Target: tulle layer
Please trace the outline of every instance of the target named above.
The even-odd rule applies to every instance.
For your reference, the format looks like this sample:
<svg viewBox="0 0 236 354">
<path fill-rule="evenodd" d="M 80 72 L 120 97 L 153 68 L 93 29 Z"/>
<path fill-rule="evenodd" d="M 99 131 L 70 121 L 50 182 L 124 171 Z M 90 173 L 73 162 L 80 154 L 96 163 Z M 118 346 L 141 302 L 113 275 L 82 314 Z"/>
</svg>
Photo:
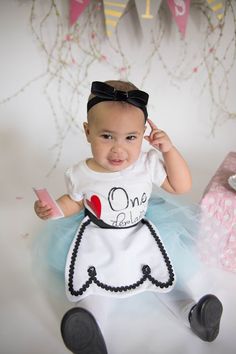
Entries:
<svg viewBox="0 0 236 354">
<path fill-rule="evenodd" d="M 146 216 L 149 220 L 155 224 L 160 233 L 162 240 L 172 262 L 177 278 L 178 282 L 185 282 L 198 271 L 202 267 L 200 242 L 207 233 L 211 233 L 213 229 L 212 220 L 207 220 L 203 217 L 201 208 L 197 205 L 190 206 L 182 205 L 173 198 L 168 198 L 161 196 L 153 195 L 149 202 L 149 206 Z M 34 241 L 33 246 L 33 257 L 38 269 L 42 268 L 44 275 L 47 270 L 57 274 L 64 282 L 64 271 L 66 262 L 66 258 L 72 241 L 81 222 L 84 217 L 84 213 L 82 212 L 73 216 L 56 220 L 48 221 Z"/>
</svg>

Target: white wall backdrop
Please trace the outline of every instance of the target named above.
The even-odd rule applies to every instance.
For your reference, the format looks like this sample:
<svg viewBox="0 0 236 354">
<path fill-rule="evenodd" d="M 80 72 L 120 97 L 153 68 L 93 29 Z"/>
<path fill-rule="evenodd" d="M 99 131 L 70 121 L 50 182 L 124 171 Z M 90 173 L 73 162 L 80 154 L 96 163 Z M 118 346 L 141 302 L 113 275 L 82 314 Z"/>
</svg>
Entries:
<svg viewBox="0 0 236 354">
<path fill-rule="evenodd" d="M 139 23 L 134 4 L 131 0 L 127 13 L 120 21 L 117 28 L 118 36 L 114 35 L 110 42 L 105 38 L 102 11 L 98 11 L 92 25 L 87 25 L 91 6 L 80 18 L 81 28 L 74 30 L 68 28 L 68 8 L 67 1 L 56 1 L 60 15 L 59 19 L 51 13 L 44 19 L 51 5 L 51 0 L 36 1 L 31 19 L 33 1 L 10 1 L 2 0 L 0 6 L 1 26 L 0 105 L 2 180 L 5 198 L 9 197 L 9 190 L 6 194 L 6 181 L 14 195 L 23 194 L 33 185 L 46 185 L 56 194 L 60 194 L 64 187 L 63 173 L 66 167 L 85 156 L 88 152 L 80 128 L 86 116 L 86 101 L 91 81 L 122 77 L 131 81 L 150 93 L 149 115 L 162 129 L 166 130 L 189 162 L 193 175 L 193 189 L 187 198 L 194 201 L 198 201 L 205 186 L 217 167 L 228 152 L 236 149 L 236 109 L 234 93 L 236 88 L 235 41 L 235 24 L 231 8 L 227 11 L 225 24 L 220 38 L 220 30 L 215 30 L 208 37 L 209 28 L 204 15 L 196 5 L 205 1 L 192 2 L 185 40 L 182 40 L 173 21 L 164 0 L 151 33 L 149 27 L 142 29 Z M 73 41 L 61 49 L 67 35 L 73 36 Z M 217 22 L 209 10 L 213 26 L 217 26 Z M 218 107 L 226 104 L 226 113 Z M 36 35 L 41 37 L 41 42 L 37 41 Z M 96 36 L 93 44 L 90 36 Z M 159 47 L 156 53 L 154 44 Z M 43 46 L 47 48 L 48 54 L 44 51 Z M 22 93 L 18 91 L 26 86 Z M 229 113 L 234 113 L 231 120 Z M 52 169 L 56 161 L 56 168 Z"/>
</svg>

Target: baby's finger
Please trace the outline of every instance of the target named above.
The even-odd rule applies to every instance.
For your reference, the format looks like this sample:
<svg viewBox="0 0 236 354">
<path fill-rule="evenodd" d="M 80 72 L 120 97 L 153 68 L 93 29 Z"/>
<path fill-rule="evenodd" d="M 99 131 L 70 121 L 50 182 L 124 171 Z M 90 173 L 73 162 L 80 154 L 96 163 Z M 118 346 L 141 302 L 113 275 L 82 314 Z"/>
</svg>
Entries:
<svg viewBox="0 0 236 354">
<path fill-rule="evenodd" d="M 36 202 L 38 207 L 43 208 L 47 206 L 48 205 L 44 202 L 40 200 L 37 200 Z"/>
<path fill-rule="evenodd" d="M 45 207 L 46 205 L 39 200 L 36 200 L 34 204 L 34 207 L 35 211 Z"/>
<path fill-rule="evenodd" d="M 51 211 L 51 207 L 47 205 L 41 204 L 35 204 L 35 210 L 37 214 L 46 213 Z"/>
<path fill-rule="evenodd" d="M 40 216 L 43 220 L 46 220 L 52 217 L 51 211 L 50 213 L 46 213 Z"/>
<path fill-rule="evenodd" d="M 41 211 L 43 210 L 41 210 L 38 214 L 39 217 L 43 219 L 47 219 L 51 217 L 52 215 L 52 210 L 51 208 L 49 209 Z"/>
<path fill-rule="evenodd" d="M 152 130 L 158 130 L 158 128 L 151 119 L 148 118 L 147 121 L 150 126 Z"/>
<path fill-rule="evenodd" d="M 148 142 L 151 143 L 151 140 L 149 136 L 147 135 L 145 137 L 144 135 L 144 139 Z"/>
<path fill-rule="evenodd" d="M 167 137 L 164 131 L 160 130 L 156 130 L 158 131 L 155 131 L 154 138 L 157 139 L 163 139 L 161 138 L 165 139 Z"/>
</svg>

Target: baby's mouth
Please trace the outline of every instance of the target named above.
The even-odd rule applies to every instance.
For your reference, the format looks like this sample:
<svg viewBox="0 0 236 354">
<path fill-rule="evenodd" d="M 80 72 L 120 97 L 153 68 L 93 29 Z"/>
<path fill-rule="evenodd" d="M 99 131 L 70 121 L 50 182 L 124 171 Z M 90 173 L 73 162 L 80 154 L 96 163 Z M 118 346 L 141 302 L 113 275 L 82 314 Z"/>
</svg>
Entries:
<svg viewBox="0 0 236 354">
<path fill-rule="evenodd" d="M 124 160 L 120 159 L 109 159 L 109 161 L 108 159 L 109 163 L 115 166 L 119 166 L 119 165 L 123 164 Z"/>
</svg>

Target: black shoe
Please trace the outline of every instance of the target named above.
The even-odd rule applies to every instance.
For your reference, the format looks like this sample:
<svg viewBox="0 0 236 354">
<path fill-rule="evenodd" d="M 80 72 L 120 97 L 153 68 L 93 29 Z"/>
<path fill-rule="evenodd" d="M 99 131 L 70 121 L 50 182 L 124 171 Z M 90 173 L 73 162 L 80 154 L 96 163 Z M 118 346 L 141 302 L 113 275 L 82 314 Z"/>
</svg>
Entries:
<svg viewBox="0 0 236 354">
<path fill-rule="evenodd" d="M 223 306 L 219 299 L 215 296 L 209 294 L 202 297 L 199 301 L 191 310 L 189 314 L 189 320 L 192 331 L 199 337 L 203 340 L 209 342 L 213 341 L 217 336 L 219 332 L 220 322 L 223 310 Z"/>
<path fill-rule="evenodd" d="M 75 354 L 107 354 L 106 346 L 101 332 L 96 321 L 92 315 L 86 309 L 76 307 L 69 310 L 63 317 L 61 324 L 61 331 L 62 337 L 66 347 Z"/>
</svg>

